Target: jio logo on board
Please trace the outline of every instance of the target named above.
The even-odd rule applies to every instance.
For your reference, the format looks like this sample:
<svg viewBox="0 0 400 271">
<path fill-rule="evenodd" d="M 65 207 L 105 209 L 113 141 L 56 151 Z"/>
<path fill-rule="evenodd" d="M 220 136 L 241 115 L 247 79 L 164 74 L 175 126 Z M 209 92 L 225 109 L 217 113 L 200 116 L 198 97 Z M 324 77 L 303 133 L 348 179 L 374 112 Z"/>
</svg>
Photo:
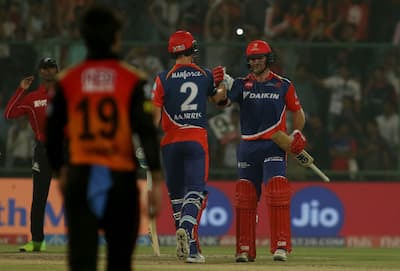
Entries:
<svg viewBox="0 0 400 271">
<path fill-rule="evenodd" d="M 291 205 L 291 228 L 294 237 L 334 237 L 338 235 L 343 225 L 344 219 L 344 208 L 339 198 L 331 191 L 323 187 L 314 186 L 312 187 L 308 187 L 298 191 L 292 198 Z"/>
<path fill-rule="evenodd" d="M 220 190 L 213 187 L 207 186 L 208 194 L 208 199 L 207 208 L 203 211 L 200 223 L 199 234 L 205 236 L 212 236 L 223 235 L 227 233 L 230 227 L 232 222 L 233 212 L 231 203 L 227 196 Z"/>
</svg>

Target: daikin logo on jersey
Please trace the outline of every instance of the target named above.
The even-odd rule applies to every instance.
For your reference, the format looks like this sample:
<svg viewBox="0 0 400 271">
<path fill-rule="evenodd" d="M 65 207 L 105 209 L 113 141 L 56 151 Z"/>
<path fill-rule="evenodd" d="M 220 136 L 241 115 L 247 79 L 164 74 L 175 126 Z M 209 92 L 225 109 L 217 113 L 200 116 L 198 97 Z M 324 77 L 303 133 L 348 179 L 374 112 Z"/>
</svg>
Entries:
<svg viewBox="0 0 400 271">
<path fill-rule="evenodd" d="M 291 220 L 292 232 L 294 237 L 331 237 L 338 236 L 343 225 L 344 219 L 344 209 L 341 201 L 332 191 L 323 187 L 313 186 L 299 190 L 292 198 L 291 205 Z"/>
<path fill-rule="evenodd" d="M 243 91 L 243 100 L 248 99 L 269 99 L 278 100 L 280 96 L 279 94 L 275 93 L 255 93 L 248 91 Z"/>
<path fill-rule="evenodd" d="M 200 223 L 199 232 L 200 235 L 209 236 L 214 236 L 222 235 L 226 234 L 231 226 L 233 217 L 233 212 L 231 203 L 229 199 L 222 191 L 218 189 L 213 187 L 207 186 L 208 194 L 209 195 L 208 199 L 207 208 L 203 212 Z"/>
</svg>

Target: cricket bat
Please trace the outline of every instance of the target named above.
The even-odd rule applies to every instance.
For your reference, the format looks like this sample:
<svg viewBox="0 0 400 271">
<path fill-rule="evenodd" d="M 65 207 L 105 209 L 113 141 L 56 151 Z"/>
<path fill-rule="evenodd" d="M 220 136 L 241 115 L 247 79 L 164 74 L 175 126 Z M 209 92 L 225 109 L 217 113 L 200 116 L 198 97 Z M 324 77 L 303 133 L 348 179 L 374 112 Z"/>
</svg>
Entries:
<svg viewBox="0 0 400 271">
<path fill-rule="evenodd" d="M 156 222 L 156 218 L 155 217 L 151 217 L 149 221 L 149 235 L 151 239 L 151 243 L 153 250 L 155 256 L 160 256 L 160 249 L 157 230 Z M 143 149 L 139 146 L 136 150 L 136 155 L 139 161 L 141 168 L 142 168 L 146 170 L 147 190 L 150 191 L 152 190 L 152 177 L 151 172 L 148 168 Z M 152 206 L 147 207 L 152 209 Z"/>
<path fill-rule="evenodd" d="M 154 254 L 156 255 L 154 256 L 160 256 L 160 248 L 159 243 L 157 230 L 156 221 L 155 217 L 151 217 L 149 223 L 149 233 L 151 238 L 151 242 Z M 150 171 L 148 170 L 146 170 L 147 187 L 150 192 L 152 188 L 152 176 Z M 150 209 L 153 206 L 149 206 Z"/>
<path fill-rule="evenodd" d="M 321 177 L 323 181 L 328 182 L 330 181 L 329 177 L 324 174 L 314 163 L 314 159 L 313 158 L 307 151 L 303 150 L 298 154 L 294 154 L 295 159 L 296 159 L 301 166 L 311 168 L 315 173 Z M 282 131 L 277 131 L 279 132 L 274 133 L 271 138 L 273 142 L 274 142 L 281 148 L 286 151 L 290 153 L 290 147 L 292 140 L 289 135 L 288 135 Z"/>
</svg>

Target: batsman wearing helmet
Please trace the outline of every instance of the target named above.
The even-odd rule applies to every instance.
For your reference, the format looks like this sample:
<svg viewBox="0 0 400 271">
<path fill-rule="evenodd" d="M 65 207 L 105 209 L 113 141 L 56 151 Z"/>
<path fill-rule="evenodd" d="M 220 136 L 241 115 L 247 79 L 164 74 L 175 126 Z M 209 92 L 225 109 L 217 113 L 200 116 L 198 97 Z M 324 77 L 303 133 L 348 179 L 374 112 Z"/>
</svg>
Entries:
<svg viewBox="0 0 400 271">
<path fill-rule="evenodd" d="M 246 56 L 250 72 L 246 77 L 233 79 L 225 73 L 223 67 L 219 66 L 213 69 L 214 80 L 216 84 L 223 80 L 227 80 L 229 89 L 228 96 L 231 101 L 239 104 L 240 110 L 241 141 L 239 145 L 237 158 L 239 179 L 236 184 L 236 197 L 235 201 L 236 217 L 236 262 L 243 262 L 254 261 L 256 257 L 256 246 L 255 242 L 256 234 L 257 206 L 261 197 L 262 185 L 265 185 L 265 196 L 268 208 L 271 242 L 269 247 L 275 261 L 286 261 L 291 249 L 290 214 L 290 204 L 291 190 L 286 174 L 286 152 L 271 140 L 271 136 L 278 131 L 286 131 L 286 119 L 287 111 L 291 111 L 293 115 L 293 130 L 290 151 L 294 153 L 300 153 L 306 145 L 306 140 L 300 131 L 304 128 L 305 116 L 293 85 L 291 81 L 271 71 L 270 67 L 274 60 L 272 50 L 268 43 L 262 40 L 254 40 L 249 43 L 246 49 Z"/>
<path fill-rule="evenodd" d="M 162 158 L 168 191 L 172 206 L 176 229 L 177 247 L 176 254 L 179 259 L 191 263 L 204 263 L 205 259 L 201 252 L 197 232 L 202 212 L 206 205 L 207 197 L 205 186 L 208 176 L 209 160 L 208 153 L 206 107 L 209 99 L 218 104 L 225 105 L 227 101 L 226 88 L 214 88 L 212 72 L 195 64 L 194 57 L 198 51 L 195 39 L 188 31 L 179 30 L 170 36 L 168 46 L 168 51 L 175 60 L 175 65 L 171 68 L 160 73 L 156 78 L 153 90 L 153 103 L 156 108 L 155 121 L 158 126 L 160 122 L 164 133 L 161 143 Z"/>
<path fill-rule="evenodd" d="M 33 193 L 30 217 L 32 240 L 19 249 L 21 252 L 46 251 L 46 244 L 44 240 L 44 221 L 45 209 L 52 175 L 43 142 L 44 140 L 44 130 L 46 114 L 45 115 L 48 101 L 48 92 L 53 86 L 58 69 L 56 61 L 49 57 L 45 57 L 40 60 L 38 67 L 38 71 L 41 82 L 37 90 L 26 93 L 34 80 L 34 76 L 29 76 L 22 79 L 16 91 L 9 101 L 4 112 L 5 119 L 11 119 L 23 116 L 28 116 L 30 124 L 35 135 L 35 143 L 32 166 L 33 184 Z"/>
</svg>

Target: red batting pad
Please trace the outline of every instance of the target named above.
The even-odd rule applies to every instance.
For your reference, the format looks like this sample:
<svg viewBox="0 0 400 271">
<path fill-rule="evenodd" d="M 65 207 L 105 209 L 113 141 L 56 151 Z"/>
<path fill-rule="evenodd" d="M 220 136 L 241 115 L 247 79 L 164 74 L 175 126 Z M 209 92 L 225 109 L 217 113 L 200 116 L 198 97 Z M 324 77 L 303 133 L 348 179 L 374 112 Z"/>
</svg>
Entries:
<svg viewBox="0 0 400 271">
<path fill-rule="evenodd" d="M 256 259 L 256 246 L 255 242 L 256 232 L 256 219 L 257 199 L 256 190 L 254 186 L 251 182 L 245 180 L 241 180 L 236 183 L 235 208 L 236 206 L 236 251 L 237 255 L 243 253 L 247 253 L 249 259 Z"/>
<path fill-rule="evenodd" d="M 268 182 L 266 188 L 266 194 L 268 213 L 269 220 L 270 224 L 271 234 L 271 252 L 274 253 L 277 248 L 282 248 L 289 252 L 291 251 L 291 242 L 290 219 L 290 200 L 291 194 L 290 185 L 287 178 L 282 176 L 277 176 L 271 178 Z"/>
</svg>

